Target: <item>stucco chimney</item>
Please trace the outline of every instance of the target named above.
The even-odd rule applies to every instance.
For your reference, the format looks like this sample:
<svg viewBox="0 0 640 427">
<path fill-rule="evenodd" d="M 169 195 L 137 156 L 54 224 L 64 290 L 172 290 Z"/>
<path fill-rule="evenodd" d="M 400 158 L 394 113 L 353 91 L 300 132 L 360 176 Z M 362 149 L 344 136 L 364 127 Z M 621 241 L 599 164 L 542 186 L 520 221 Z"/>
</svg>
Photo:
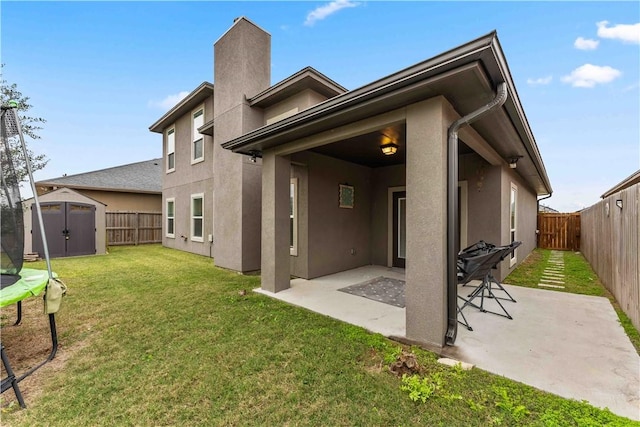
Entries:
<svg viewBox="0 0 640 427">
<path fill-rule="evenodd" d="M 242 272 L 258 270 L 260 265 L 261 207 L 261 162 L 253 163 L 245 156 L 222 149 L 220 144 L 264 125 L 263 111 L 249 107 L 247 100 L 270 87 L 271 35 L 244 17 L 235 18 L 233 25 L 214 44 L 214 237 L 214 256 L 216 265 Z"/>
</svg>

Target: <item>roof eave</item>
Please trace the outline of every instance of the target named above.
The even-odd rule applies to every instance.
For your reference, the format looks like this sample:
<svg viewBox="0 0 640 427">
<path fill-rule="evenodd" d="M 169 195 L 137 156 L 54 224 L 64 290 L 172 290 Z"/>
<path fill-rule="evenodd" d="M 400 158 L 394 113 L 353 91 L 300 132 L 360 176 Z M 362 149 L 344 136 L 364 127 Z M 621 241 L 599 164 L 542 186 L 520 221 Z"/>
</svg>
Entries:
<svg viewBox="0 0 640 427">
<path fill-rule="evenodd" d="M 167 112 L 159 119 L 148 128 L 152 132 L 161 133 L 181 116 L 195 107 L 209 97 L 213 95 L 214 85 L 208 82 L 203 82 L 188 95 Z"/>
<path fill-rule="evenodd" d="M 222 144 L 223 148 L 238 152 L 246 152 L 245 148 L 254 142 L 268 135 L 301 125 L 308 122 L 317 120 L 368 99 L 374 98 L 384 93 L 388 93 L 408 85 L 414 81 L 437 74 L 435 71 L 441 68 L 445 70 L 455 68 L 454 62 L 481 52 L 491 46 L 491 42 L 495 35 L 495 31 L 488 34 L 459 47 L 443 53 L 434 58 L 425 61 L 386 77 L 323 102 L 283 120 L 262 127 Z"/>
<path fill-rule="evenodd" d="M 630 186 L 635 184 L 640 183 L 640 169 L 604 193 L 601 197 L 603 199 L 612 195 Z"/>
<path fill-rule="evenodd" d="M 387 77 L 354 90 L 335 97 L 288 118 L 260 128 L 222 144 L 223 148 L 245 154 L 258 149 L 260 141 L 266 141 L 273 135 L 287 133 L 312 123 L 316 123 L 329 116 L 334 117 L 342 112 L 354 110 L 357 105 L 372 102 L 377 98 L 387 98 L 394 93 L 399 93 L 409 87 L 478 61 L 483 65 L 484 72 L 494 86 L 501 82 L 506 82 L 510 94 L 504 107 L 507 115 L 517 130 L 523 145 L 532 161 L 545 188 L 537 190 L 538 195 L 551 194 L 552 190 L 548 176 L 531 130 L 525 115 L 495 31 L 486 35 Z"/>
</svg>

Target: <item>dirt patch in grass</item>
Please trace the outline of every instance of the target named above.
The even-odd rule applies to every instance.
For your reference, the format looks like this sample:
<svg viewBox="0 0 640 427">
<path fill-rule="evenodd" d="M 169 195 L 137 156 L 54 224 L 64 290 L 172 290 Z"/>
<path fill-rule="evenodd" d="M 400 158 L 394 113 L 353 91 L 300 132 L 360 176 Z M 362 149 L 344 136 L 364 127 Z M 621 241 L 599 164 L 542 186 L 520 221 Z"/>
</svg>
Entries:
<svg viewBox="0 0 640 427">
<path fill-rule="evenodd" d="M 23 300 L 22 305 L 22 319 L 20 325 L 13 325 L 17 319 L 17 304 L 2 309 L 1 324 L 2 343 L 15 375 L 19 377 L 34 367 L 43 363 L 50 355 L 52 344 L 49 322 L 49 316 L 43 313 L 43 303 L 40 296 Z M 53 360 L 46 363 L 19 383 L 20 390 L 27 406 L 41 395 L 45 382 L 53 375 L 58 372 L 62 372 L 68 361 L 76 352 L 87 345 L 86 341 L 77 342 L 72 345 L 67 345 L 66 340 L 61 341 L 59 334 L 58 339 L 59 343 L 57 353 Z M 19 408 L 13 389 L 5 392 L 0 399 L 0 407 L 3 413 Z M 6 378 L 6 372 L 3 365 L 0 370 L 1 378 Z"/>
</svg>

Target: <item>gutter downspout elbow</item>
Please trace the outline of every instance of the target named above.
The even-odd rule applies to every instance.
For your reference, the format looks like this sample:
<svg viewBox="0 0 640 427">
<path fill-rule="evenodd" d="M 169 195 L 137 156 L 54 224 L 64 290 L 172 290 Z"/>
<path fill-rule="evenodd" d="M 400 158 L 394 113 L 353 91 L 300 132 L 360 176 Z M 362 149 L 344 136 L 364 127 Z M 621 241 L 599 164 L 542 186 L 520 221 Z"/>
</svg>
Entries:
<svg viewBox="0 0 640 427">
<path fill-rule="evenodd" d="M 506 82 L 502 82 L 498 86 L 494 99 L 484 106 L 455 121 L 448 129 L 448 148 L 447 203 L 447 308 L 448 324 L 445 339 L 446 345 L 454 345 L 457 334 L 457 260 L 456 245 L 459 240 L 458 219 L 458 200 L 457 196 L 458 174 L 458 132 L 460 128 L 473 122 L 488 112 L 503 105 L 507 98 L 508 94 Z"/>
</svg>

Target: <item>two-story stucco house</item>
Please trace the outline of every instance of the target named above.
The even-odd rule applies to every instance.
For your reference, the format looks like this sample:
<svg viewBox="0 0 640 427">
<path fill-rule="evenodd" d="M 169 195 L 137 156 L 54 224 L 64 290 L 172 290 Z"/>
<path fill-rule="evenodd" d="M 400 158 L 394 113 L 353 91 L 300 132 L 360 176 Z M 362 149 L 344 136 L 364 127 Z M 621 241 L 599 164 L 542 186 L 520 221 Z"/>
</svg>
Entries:
<svg viewBox="0 0 640 427">
<path fill-rule="evenodd" d="M 502 263 L 495 277 L 502 278 L 536 246 L 537 196 L 551 194 L 550 183 L 495 32 L 357 89 L 350 91 L 309 67 L 272 86 L 270 79 L 270 35 L 247 19 L 240 17 L 214 45 L 214 84 L 204 83 L 149 128 L 163 135 L 165 245 L 206 255 L 212 252 L 216 265 L 242 272 L 261 270 L 262 289 L 276 293 L 288 288 L 291 276 L 309 279 L 372 264 L 402 269 L 406 280 L 406 334 L 409 339 L 441 346 L 456 339 L 456 251 L 481 239 L 500 245 L 522 240 L 522 245 Z"/>
</svg>

